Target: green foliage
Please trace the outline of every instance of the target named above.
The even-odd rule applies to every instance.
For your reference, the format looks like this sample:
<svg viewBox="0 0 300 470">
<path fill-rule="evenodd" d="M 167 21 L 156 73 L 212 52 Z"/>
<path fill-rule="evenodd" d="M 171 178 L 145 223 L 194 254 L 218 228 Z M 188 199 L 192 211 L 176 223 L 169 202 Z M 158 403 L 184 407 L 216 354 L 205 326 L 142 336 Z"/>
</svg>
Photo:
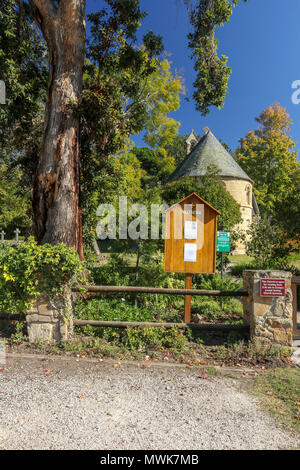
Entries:
<svg viewBox="0 0 300 470">
<path fill-rule="evenodd" d="M 246 254 L 255 258 L 255 262 L 259 264 L 260 269 L 269 269 L 276 266 L 284 265 L 288 265 L 288 256 L 293 251 L 293 247 L 288 241 L 285 234 L 282 231 L 276 224 L 271 222 L 265 218 L 260 218 L 251 225 L 249 232 L 248 230 L 249 239 L 246 243 Z"/>
<path fill-rule="evenodd" d="M 279 200 L 276 204 L 276 211 L 274 217 L 277 222 L 285 233 L 293 240 L 295 249 L 300 249 L 300 190 L 299 192 L 300 184 L 300 168 L 295 172 L 293 176 L 293 181 L 291 186 L 286 187 L 286 191 L 285 195 L 279 203 Z"/>
<path fill-rule="evenodd" d="M 33 302 L 41 293 L 46 294 L 51 298 L 63 293 L 66 287 L 71 285 L 73 281 L 78 282 L 82 279 L 83 267 L 76 252 L 68 248 L 63 244 L 55 246 L 46 245 L 40 246 L 30 237 L 27 243 L 23 243 L 16 246 L 3 245 L 0 249 L 0 311 L 8 313 L 22 313 L 32 306 Z"/>
<path fill-rule="evenodd" d="M 137 255 L 135 252 L 135 263 L 132 267 L 132 265 L 122 252 L 120 255 L 116 254 L 111 255 L 107 264 L 91 268 L 91 274 L 95 283 L 99 285 L 136 285 L 161 287 L 170 288 L 184 288 L 184 276 L 179 274 L 168 274 L 163 271 L 162 255 L 158 253 L 150 256 L 142 252 L 140 255 L 140 265 L 136 265 Z M 182 315 L 183 299 L 170 295 L 146 295 L 140 294 L 136 295 L 123 293 L 118 295 L 119 301 L 123 298 L 132 305 L 138 306 L 142 310 L 147 310 L 151 313 L 151 318 L 156 320 L 181 321 Z"/>
<path fill-rule="evenodd" d="M 222 278 L 221 275 L 215 274 L 217 275 L 203 275 L 199 274 L 197 278 L 196 282 L 199 289 L 211 290 L 234 291 L 241 289 L 242 285 L 240 279 L 238 281 L 227 275 Z"/>
<path fill-rule="evenodd" d="M 10 335 L 9 338 L 9 343 L 12 344 L 20 344 L 24 343 L 28 341 L 27 330 L 27 326 L 26 322 L 17 322 L 14 324 L 13 331 Z"/>
<path fill-rule="evenodd" d="M 175 168 L 174 165 L 174 159 L 168 155 L 166 151 L 161 149 L 154 150 L 146 147 L 138 148 L 137 147 L 132 150 L 140 162 L 141 166 L 145 173 L 141 181 L 144 188 L 147 187 L 155 188 L 165 182 Z"/>
<path fill-rule="evenodd" d="M 164 144 L 164 148 L 169 156 L 174 160 L 174 168 L 173 170 L 182 162 L 185 156 L 187 151 L 187 147 L 186 140 L 188 137 L 188 135 L 184 135 L 178 134 L 171 142 L 167 143 Z M 198 140 L 200 140 L 202 136 L 198 136 Z"/>
<path fill-rule="evenodd" d="M 115 298 L 111 299 L 93 299 L 87 302 L 80 300 L 76 301 L 76 316 L 82 319 L 86 319 L 106 321 L 131 321 L 138 322 L 153 321 L 153 316 L 145 309 L 136 307 L 130 303 L 126 302 L 124 298 L 118 299 Z"/>
<path fill-rule="evenodd" d="M 166 145 L 172 142 L 177 135 L 180 123 L 174 119 L 168 116 L 170 112 L 175 111 L 180 107 L 180 93 L 184 93 L 184 88 L 182 84 L 182 78 L 176 74 L 174 78 L 171 69 L 171 64 L 166 58 L 157 64 L 156 68 L 150 76 L 145 81 L 143 94 L 141 98 L 145 100 L 147 104 L 147 119 L 145 125 L 145 134 L 144 138 L 145 142 L 153 148 L 156 148 L 163 152 Z"/>
<path fill-rule="evenodd" d="M 188 338 L 182 331 L 176 328 L 167 329 L 163 328 L 147 327 L 143 328 L 130 328 L 126 330 L 126 336 L 123 341 L 126 347 L 130 350 L 137 350 L 147 352 L 148 349 L 171 349 L 176 354 L 180 354 L 184 352 L 188 349 Z"/>
<path fill-rule="evenodd" d="M 197 76 L 194 83 L 195 91 L 193 96 L 196 102 L 196 108 L 205 116 L 209 111 L 209 107 L 214 106 L 221 108 L 224 103 L 226 93 L 228 90 L 228 81 L 230 76 L 231 70 L 227 65 L 227 57 L 224 55 L 218 58 L 218 41 L 215 37 L 215 33 L 216 27 L 221 26 L 228 22 L 232 13 L 232 7 L 237 4 L 240 0 L 197 0 L 194 7 L 191 0 L 185 0 L 185 3 L 189 6 L 190 20 L 193 30 L 188 36 L 189 42 L 189 47 L 193 50 L 192 57 L 195 62 L 195 69 Z"/>
<path fill-rule="evenodd" d="M 299 194 L 300 168 L 295 148 L 295 144 L 289 134 L 292 121 L 286 110 L 276 103 L 263 111 L 256 120 L 259 125 L 257 130 L 248 132 L 245 138 L 240 140 L 240 145 L 235 154 L 237 161 L 255 183 L 254 188 L 257 201 L 262 215 L 275 217 L 287 229 L 288 233 L 297 233 L 297 214 L 300 202 Z M 289 200 L 292 206 L 288 206 Z M 289 211 L 285 209 L 289 207 Z M 290 215 L 286 215 L 290 211 Z"/>
<path fill-rule="evenodd" d="M 7 94 L 6 104 L 0 107 L 0 133 L 1 153 L 0 158 L 11 165 L 21 163 L 27 177 L 27 185 L 31 185 L 31 178 L 36 167 L 36 163 L 42 132 L 45 93 L 48 77 L 47 50 L 45 43 L 41 38 L 36 25 L 33 19 L 28 4 L 16 0 L 2 0 L 0 7 L 0 63 L 1 79 L 5 81 Z"/>
<path fill-rule="evenodd" d="M 230 297 L 222 297 L 222 307 L 221 309 L 220 297 L 216 296 L 210 296 L 208 297 L 201 297 L 196 304 L 194 300 L 194 311 L 205 317 L 207 319 L 215 319 L 215 320 L 232 322 L 242 316 L 243 312 L 241 304 L 238 299 Z M 241 289 L 242 285 L 241 281 L 233 279 L 232 277 L 227 275 L 222 278 L 221 275 L 215 274 L 217 275 L 197 275 L 195 279 L 195 284 L 197 289 L 229 291 L 237 291 Z"/>
<path fill-rule="evenodd" d="M 234 342 L 230 340 L 226 345 L 219 346 L 213 350 L 215 357 L 219 359 L 237 363 L 241 363 L 246 358 L 253 363 L 264 363 L 271 362 L 275 359 L 281 359 L 290 357 L 292 353 L 292 348 L 284 347 L 275 344 L 271 344 L 252 341 L 247 342 L 243 341 Z M 230 339 L 234 339 L 232 335 Z"/>
<path fill-rule="evenodd" d="M 206 297 L 199 302 L 198 301 L 195 307 L 193 304 L 192 312 L 194 312 L 198 314 L 206 319 L 208 318 L 213 319 L 220 315 L 220 304 L 217 300 L 213 300 Z"/>
<path fill-rule="evenodd" d="M 194 192 L 219 211 L 221 214 L 218 218 L 218 230 L 231 231 L 241 220 L 240 208 L 238 204 L 226 190 L 220 181 L 220 171 L 213 165 L 207 169 L 207 174 L 198 179 L 187 178 L 183 178 L 178 181 L 171 182 L 163 188 L 162 195 L 163 199 L 170 205 L 175 203 Z"/>
<path fill-rule="evenodd" d="M 14 230 L 17 226 L 23 234 L 26 231 L 30 231 L 31 221 L 30 215 L 31 211 L 30 196 L 31 196 L 27 186 L 24 189 L 22 172 L 15 168 L 10 168 L 5 164 L 0 165 L 0 229 L 3 229 L 6 233 L 6 238 L 14 238 Z"/>
<path fill-rule="evenodd" d="M 179 95 L 182 90 L 181 77 L 172 74 L 171 63 L 167 60 L 158 60 L 158 56 L 162 51 L 162 39 L 151 31 L 144 36 L 142 45 L 137 46 L 135 34 L 145 15 L 140 9 L 138 0 L 128 0 L 124 3 L 114 0 L 109 0 L 101 11 L 87 16 L 91 26 L 91 35 L 87 45 L 87 59 L 84 70 L 82 99 L 80 103 L 70 105 L 81 120 L 81 202 L 83 218 L 85 243 L 91 244 L 95 237 L 96 217 L 96 209 L 100 203 L 110 203 L 116 206 L 118 196 L 126 195 L 132 204 L 146 198 L 143 192 L 146 175 L 143 167 L 135 154 L 133 147 L 129 140 L 130 136 L 145 129 L 145 140 L 154 147 L 157 160 L 163 174 L 172 162 L 161 147 L 161 142 L 171 140 L 178 131 L 179 123 L 167 115 L 179 107 Z"/>
<path fill-rule="evenodd" d="M 183 352 L 187 347 L 187 337 L 179 330 L 175 328 L 169 329 L 150 327 L 131 328 L 121 329 L 85 326 L 80 328 L 80 331 L 86 335 L 96 337 L 100 337 L 117 345 L 122 345 L 129 350 L 133 350 L 146 351 L 153 348 L 158 349 L 171 348 L 175 353 Z M 150 322 L 154 321 L 153 315 L 149 309 L 141 307 L 138 308 L 123 299 L 95 299 L 86 303 L 80 300 L 76 301 L 76 317 L 83 319 L 93 319 L 105 321 L 131 321 Z"/>
</svg>

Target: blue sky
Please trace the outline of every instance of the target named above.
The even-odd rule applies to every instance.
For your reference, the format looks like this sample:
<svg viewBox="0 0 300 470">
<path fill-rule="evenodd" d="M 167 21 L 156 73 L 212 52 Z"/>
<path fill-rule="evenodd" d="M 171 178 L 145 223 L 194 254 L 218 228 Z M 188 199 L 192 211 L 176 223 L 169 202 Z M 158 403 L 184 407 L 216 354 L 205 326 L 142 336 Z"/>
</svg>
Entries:
<svg viewBox="0 0 300 470">
<path fill-rule="evenodd" d="M 293 120 L 291 135 L 297 143 L 297 148 L 300 149 L 299 132 L 300 105 L 293 104 L 291 100 L 293 81 L 300 80 L 299 59 L 300 31 L 299 25 L 300 11 L 300 0 L 250 0 L 245 5 L 242 1 L 235 9 L 229 23 L 217 31 L 220 52 L 229 57 L 229 64 L 233 71 L 230 80 L 225 105 L 222 110 L 212 109 L 209 115 L 205 117 L 195 110 L 195 105 L 192 98 L 195 75 L 190 57 L 191 53 L 187 46 L 187 34 L 190 29 L 186 9 L 182 0 L 141 0 L 141 6 L 148 14 L 140 30 L 138 37 L 140 38 L 150 29 L 163 36 L 165 50 L 171 54 L 172 67 L 182 73 L 185 79 L 186 95 L 191 101 L 181 100 L 181 108 L 171 115 L 181 122 L 180 133 L 185 134 L 190 132 L 192 128 L 200 134 L 204 126 L 208 126 L 216 136 L 226 142 L 233 150 L 237 147 L 239 138 L 244 137 L 247 132 L 257 127 L 254 119 L 265 108 L 273 103 L 278 102 L 287 109 Z M 104 0 L 87 0 L 88 11 L 100 9 Z M 135 139 L 136 145 L 144 145 L 140 136 Z"/>
</svg>

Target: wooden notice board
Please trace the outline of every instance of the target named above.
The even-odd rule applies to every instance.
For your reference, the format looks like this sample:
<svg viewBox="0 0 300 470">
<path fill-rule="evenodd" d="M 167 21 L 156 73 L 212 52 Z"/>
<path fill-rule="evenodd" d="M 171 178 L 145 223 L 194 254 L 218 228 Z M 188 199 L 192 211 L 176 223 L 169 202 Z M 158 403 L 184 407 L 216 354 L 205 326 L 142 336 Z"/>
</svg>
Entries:
<svg viewBox="0 0 300 470">
<path fill-rule="evenodd" d="M 217 218 L 220 213 L 195 193 L 192 194 L 175 204 L 166 211 L 165 246 L 165 251 L 164 268 L 165 272 L 177 272 L 193 274 L 196 273 L 208 273 L 212 274 L 216 272 L 216 250 L 217 228 Z"/>
</svg>

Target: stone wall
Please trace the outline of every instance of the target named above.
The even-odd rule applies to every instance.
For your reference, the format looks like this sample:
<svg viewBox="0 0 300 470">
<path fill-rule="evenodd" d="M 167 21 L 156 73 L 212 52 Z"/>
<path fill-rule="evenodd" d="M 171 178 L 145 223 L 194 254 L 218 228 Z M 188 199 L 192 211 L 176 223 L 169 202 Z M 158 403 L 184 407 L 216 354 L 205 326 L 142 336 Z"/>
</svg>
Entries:
<svg viewBox="0 0 300 470">
<path fill-rule="evenodd" d="M 243 289 L 249 292 L 249 297 L 243 297 L 244 315 L 244 319 L 245 323 L 250 325 L 250 335 L 252 339 L 258 340 L 269 344 L 273 343 L 284 346 L 292 346 L 293 338 L 293 315 L 291 281 L 292 274 L 284 271 L 262 271 L 248 270 L 243 272 Z M 274 279 L 285 279 L 286 291 L 285 297 L 260 297 L 260 281 L 265 278 Z"/>
<path fill-rule="evenodd" d="M 73 332 L 73 322 L 72 301 L 70 295 L 66 293 L 66 298 L 63 299 L 59 298 L 52 302 L 45 296 L 41 296 L 36 303 L 34 307 L 27 311 L 26 317 L 28 334 L 30 343 L 47 342 L 52 343 L 56 343 L 61 341 L 70 339 Z"/>
</svg>

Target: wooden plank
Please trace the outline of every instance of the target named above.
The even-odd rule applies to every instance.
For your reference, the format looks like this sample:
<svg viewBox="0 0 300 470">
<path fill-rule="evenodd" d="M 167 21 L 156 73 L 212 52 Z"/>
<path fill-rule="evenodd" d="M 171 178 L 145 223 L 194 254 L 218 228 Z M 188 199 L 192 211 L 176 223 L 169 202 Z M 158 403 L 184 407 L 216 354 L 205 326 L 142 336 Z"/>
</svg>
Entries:
<svg viewBox="0 0 300 470">
<path fill-rule="evenodd" d="M 73 291 L 80 291 L 81 289 L 85 290 L 89 292 L 112 292 L 123 293 L 121 292 L 130 293 L 160 294 L 175 295 L 186 295 L 209 296 L 214 296 L 237 297 L 245 297 L 249 295 L 247 291 L 231 291 L 209 290 L 187 289 L 180 289 L 158 288 L 147 287 L 127 286 L 98 286 L 84 285 L 80 285 L 73 288 Z"/>
<path fill-rule="evenodd" d="M 0 313 L 0 320 L 15 321 L 22 321 L 26 320 L 26 316 L 23 314 L 12 314 Z"/>
<path fill-rule="evenodd" d="M 186 323 L 190 323 L 191 321 L 191 295 L 187 295 L 186 297 L 185 295 L 185 305 L 184 322 Z M 189 290 L 192 288 L 192 274 L 187 274 L 186 277 L 185 287 L 188 291 Z"/>
<path fill-rule="evenodd" d="M 165 272 L 196 273 L 205 273 L 214 274 L 216 271 L 216 247 L 217 225 L 217 217 L 219 212 L 212 208 L 204 201 L 200 197 L 193 193 L 193 194 L 174 205 L 166 212 L 166 231 L 170 236 L 165 238 L 165 249 L 164 268 Z M 184 222 L 189 220 L 198 222 L 198 238 L 194 240 L 184 239 Z M 185 243 L 197 243 L 197 258 L 196 262 L 184 262 L 184 247 Z M 184 214 L 184 204 L 191 205 L 193 209 L 191 214 Z M 179 229 L 180 234 L 180 238 L 175 237 Z M 201 213 L 197 213 L 197 206 L 202 206 L 198 208 Z"/>
</svg>

